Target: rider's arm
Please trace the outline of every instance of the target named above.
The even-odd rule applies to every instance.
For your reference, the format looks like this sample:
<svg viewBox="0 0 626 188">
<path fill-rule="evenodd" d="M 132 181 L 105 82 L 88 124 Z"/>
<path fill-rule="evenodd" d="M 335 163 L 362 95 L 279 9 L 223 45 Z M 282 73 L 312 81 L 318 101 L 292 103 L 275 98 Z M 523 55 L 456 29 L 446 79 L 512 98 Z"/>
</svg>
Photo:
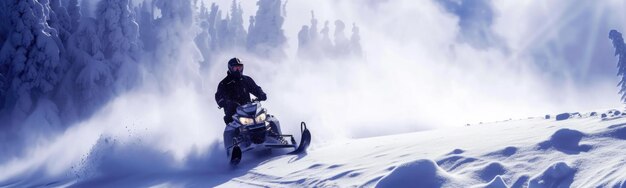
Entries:
<svg viewBox="0 0 626 188">
<path fill-rule="evenodd" d="M 217 91 L 215 94 L 215 99 L 219 107 L 225 107 L 228 100 L 226 97 L 224 86 L 221 82 L 218 86 Z"/>
<path fill-rule="evenodd" d="M 248 77 L 247 82 L 249 83 L 245 84 L 250 88 L 248 88 L 250 92 L 251 93 L 255 96 L 256 96 L 258 100 L 263 101 L 265 101 L 267 98 L 266 94 L 262 89 L 261 87 L 256 84 L 252 78 Z"/>
</svg>

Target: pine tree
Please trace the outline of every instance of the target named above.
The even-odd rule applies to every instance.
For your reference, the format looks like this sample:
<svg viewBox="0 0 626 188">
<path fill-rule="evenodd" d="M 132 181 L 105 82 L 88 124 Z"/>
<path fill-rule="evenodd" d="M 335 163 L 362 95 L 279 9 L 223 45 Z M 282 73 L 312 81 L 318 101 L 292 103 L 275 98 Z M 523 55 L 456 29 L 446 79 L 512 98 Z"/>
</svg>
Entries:
<svg viewBox="0 0 626 188">
<path fill-rule="evenodd" d="M 251 23 L 252 28 L 248 30 L 248 50 L 262 57 L 269 58 L 281 58 L 286 56 L 283 48 L 285 45 L 287 40 L 282 29 L 282 26 L 284 22 L 284 18 L 281 12 L 281 0 L 260 0 L 256 3 L 259 7 L 254 18 L 254 24 Z"/>
<path fill-rule="evenodd" d="M 217 33 L 217 37 L 218 45 L 220 50 L 230 49 L 232 47 L 233 39 L 233 34 L 230 30 L 229 28 L 230 22 L 230 17 L 228 13 L 227 13 L 225 19 L 218 19 L 220 20 L 216 26 Z M 222 16 L 221 11 L 218 11 L 218 18 Z"/>
<path fill-rule="evenodd" d="M 8 64 L 0 64 L 0 112 L 4 107 L 4 100 L 7 94 L 9 84 L 6 75 L 8 72 Z M 10 23 L 2 21 L 4 22 L 0 22 L 0 50 L 7 39 L 9 33 L 12 27 Z M 10 1 L 0 1 L 0 20 L 9 20 L 10 12 Z"/>
<path fill-rule="evenodd" d="M 309 43 L 308 48 L 309 59 L 316 60 L 322 57 L 322 49 L 320 37 L 319 38 L 320 33 L 318 30 L 318 21 L 315 17 L 314 11 L 311 11 L 311 19 L 310 21 L 311 25 L 308 32 L 310 36 L 309 39 Z"/>
<path fill-rule="evenodd" d="M 246 40 L 246 49 L 251 50 L 255 47 L 256 41 L 256 37 L 255 39 L 252 33 L 256 33 L 255 28 L 255 18 L 254 16 L 250 16 L 249 19 L 248 34 Z"/>
<path fill-rule="evenodd" d="M 197 21 L 195 22 L 199 23 L 200 28 L 200 32 L 198 33 L 194 39 L 194 41 L 196 45 L 202 54 L 203 58 L 203 60 L 201 66 L 206 66 L 210 62 L 211 56 L 211 51 L 210 47 L 211 39 L 209 32 L 209 24 L 207 19 L 209 15 L 208 9 L 207 8 L 204 2 L 201 2 L 200 12 L 199 13 L 197 17 Z"/>
<path fill-rule="evenodd" d="M 57 42 L 59 39 L 54 29 L 49 26 L 47 22 L 49 7 L 41 4 L 35 0 L 13 0 L 8 2 L 9 8 L 9 23 L 12 28 L 8 35 L 10 36 L 0 50 L 0 72 L 8 84 L 6 94 L 4 97 L 6 102 L 11 103 L 4 106 L 13 109 L 12 116 L 16 118 L 23 118 L 30 112 L 37 101 L 32 100 L 47 95 L 48 96 L 60 79 L 59 70 L 59 56 L 60 50 Z"/>
<path fill-rule="evenodd" d="M 202 55 L 193 41 L 197 31 L 193 22 L 194 14 L 192 4 L 190 0 L 180 0 L 176 1 L 166 0 L 155 0 L 154 2 L 157 8 L 161 10 L 161 17 L 156 20 L 157 24 L 156 31 L 159 44 L 156 48 L 154 55 L 155 61 L 159 63 L 156 71 L 165 71 L 163 72 L 157 72 L 157 78 L 160 83 L 161 89 L 168 89 L 167 86 L 174 86 L 172 76 L 182 75 L 186 75 L 183 79 L 188 83 L 193 84 L 197 84 L 196 80 L 200 80 L 192 76 L 198 76 L 199 64 L 202 60 Z"/>
<path fill-rule="evenodd" d="M 81 0 L 80 5 L 80 14 L 84 17 L 94 17 L 92 7 L 93 7 L 93 3 L 97 2 L 96 1 L 90 0 Z"/>
<path fill-rule="evenodd" d="M 344 22 L 340 20 L 336 20 L 335 23 L 335 27 L 334 40 L 335 48 L 334 55 L 337 57 L 342 57 L 347 56 L 350 52 L 350 42 L 348 38 L 346 36 L 344 32 L 345 28 L 345 26 Z"/>
<path fill-rule="evenodd" d="M 361 40 L 360 34 L 359 27 L 357 27 L 355 23 L 353 23 L 352 34 L 350 40 L 350 47 L 352 54 L 358 57 L 361 57 L 362 55 L 362 48 L 360 42 L 360 38 Z"/>
<path fill-rule="evenodd" d="M 244 48 L 246 43 L 246 36 L 247 34 L 244 28 L 243 21 L 243 11 L 241 5 L 235 0 L 232 1 L 231 12 L 231 16 L 230 20 L 229 29 L 233 36 L 233 46 L 240 48 L 238 47 L 240 47 Z"/>
<path fill-rule="evenodd" d="M 10 31 L 11 30 L 11 26 L 8 21 L 3 21 L 1 22 L 0 23 L 0 49 L 8 37 L 9 30 Z M 9 16 L 10 10 L 9 1 L 0 1 L 0 20 L 9 20 Z"/>
<path fill-rule="evenodd" d="M 129 55 L 138 50 L 138 24 L 136 23 L 135 18 L 130 9 L 129 4 L 129 0 L 101 0 L 98 6 L 97 15 L 98 33 L 104 46 L 103 51 L 106 58 L 111 59 L 117 55 L 129 56 Z M 121 62 L 113 62 L 118 64 Z"/>
<path fill-rule="evenodd" d="M 81 15 L 80 11 L 80 7 L 78 1 L 79 0 L 69 0 L 69 3 L 67 9 L 68 14 L 70 18 L 71 28 L 70 32 L 72 33 L 76 31 L 80 22 Z"/>
<path fill-rule="evenodd" d="M 320 45 L 322 50 L 322 54 L 325 56 L 328 56 L 332 54 L 333 52 L 334 47 L 331 41 L 329 34 L 330 29 L 329 26 L 329 22 L 327 21 L 325 21 L 323 29 L 320 32 L 322 36 L 321 40 L 319 45 Z"/>
<path fill-rule="evenodd" d="M 315 17 L 314 11 L 311 11 L 311 25 L 309 31 L 310 36 L 310 40 L 314 43 L 315 43 L 319 40 L 318 33 L 319 32 L 317 26 L 318 21 Z"/>
<path fill-rule="evenodd" d="M 310 52 L 310 39 L 309 28 L 307 25 L 303 25 L 301 29 L 298 33 L 298 50 L 297 52 L 299 57 L 303 57 L 306 58 Z"/>
<path fill-rule="evenodd" d="M 115 78 L 116 83 L 114 88 L 116 92 L 122 91 L 134 85 L 135 80 L 134 76 L 136 73 L 137 59 L 136 55 L 139 51 L 139 27 L 135 20 L 135 17 L 130 8 L 130 4 L 129 0 L 103 0 L 99 2 L 97 12 L 97 33 L 101 41 L 103 54 L 111 71 Z"/>
<path fill-rule="evenodd" d="M 80 25 L 72 35 L 68 41 L 67 50 L 70 62 L 72 62 L 62 86 L 65 89 L 59 90 L 58 95 L 69 104 L 63 104 L 64 111 L 83 117 L 89 115 L 97 107 L 105 102 L 109 98 L 112 93 L 112 85 L 114 82 L 114 77 L 112 74 L 111 68 L 105 59 L 103 51 L 104 47 L 102 43 L 101 38 L 98 34 L 97 19 L 89 17 L 81 18 Z"/>
<path fill-rule="evenodd" d="M 63 42 L 67 41 L 70 35 L 70 31 L 72 30 L 72 26 L 71 24 L 70 17 L 65 7 L 61 6 L 61 4 L 60 0 L 50 0 L 50 7 L 52 11 L 50 13 L 50 17 L 48 21 L 49 25 L 57 30 L 59 36 Z"/>
<path fill-rule="evenodd" d="M 154 6 L 152 2 L 143 2 L 137 8 L 139 13 L 137 14 L 138 18 L 136 20 L 139 26 L 139 33 L 141 33 L 140 38 L 142 49 L 146 51 L 154 51 L 158 41 L 156 38 L 154 16 L 153 12 L 154 10 Z"/>
<path fill-rule="evenodd" d="M 619 82 L 618 85 L 620 88 L 619 94 L 621 94 L 621 100 L 626 103 L 626 44 L 625 44 L 621 33 L 615 30 L 611 30 L 609 33 L 609 37 L 612 41 L 613 45 L 615 49 L 615 56 L 618 56 L 618 61 L 617 65 L 618 71 L 617 76 L 621 77 Z"/>
<path fill-rule="evenodd" d="M 221 19 L 221 11 L 219 11 L 219 7 L 214 3 L 212 3 L 209 14 L 207 19 L 208 21 L 209 35 L 211 39 L 210 41 L 210 45 L 209 46 L 212 51 L 216 51 L 219 47 L 219 40 L 217 32 L 218 33 L 216 28 L 218 24 L 218 20 Z"/>
</svg>

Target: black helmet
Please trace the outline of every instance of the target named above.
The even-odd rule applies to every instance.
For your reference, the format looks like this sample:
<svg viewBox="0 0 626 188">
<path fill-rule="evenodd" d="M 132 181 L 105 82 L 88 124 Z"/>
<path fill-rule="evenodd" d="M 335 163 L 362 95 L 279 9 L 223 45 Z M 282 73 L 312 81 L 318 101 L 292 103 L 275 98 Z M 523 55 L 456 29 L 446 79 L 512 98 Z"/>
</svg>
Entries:
<svg viewBox="0 0 626 188">
<path fill-rule="evenodd" d="M 243 65 L 241 62 L 239 58 L 234 57 L 228 61 L 228 72 L 235 75 L 236 76 L 241 76 L 243 72 Z"/>
</svg>

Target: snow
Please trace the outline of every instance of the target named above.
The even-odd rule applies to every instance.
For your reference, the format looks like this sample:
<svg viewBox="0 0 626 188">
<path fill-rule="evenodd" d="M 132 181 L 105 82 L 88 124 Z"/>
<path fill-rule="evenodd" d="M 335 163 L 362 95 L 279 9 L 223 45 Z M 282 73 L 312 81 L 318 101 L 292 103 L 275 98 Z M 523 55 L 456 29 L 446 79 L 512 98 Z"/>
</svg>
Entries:
<svg viewBox="0 0 626 188">
<path fill-rule="evenodd" d="M 420 159 L 418 160 L 409 162 L 402 164 L 395 168 L 390 166 L 390 169 L 394 169 L 389 174 L 381 178 L 381 180 L 375 185 L 382 187 L 404 187 L 408 186 L 423 187 L 441 187 L 445 184 L 448 186 L 461 186 L 458 184 L 451 183 L 457 179 L 449 174 L 435 163 L 434 161 L 426 159 Z"/>
<path fill-rule="evenodd" d="M 558 162 L 552 165 L 551 165 L 543 172 L 532 179 L 531 179 L 529 183 L 529 187 L 564 187 L 568 186 L 572 183 L 573 179 L 573 175 L 577 170 L 569 166 L 564 162 Z"/>
<path fill-rule="evenodd" d="M 616 58 L 606 36 L 607 23 L 621 23 L 615 2 L 594 3 L 589 6 L 561 6 L 562 2 L 549 3 L 543 8 L 501 2 L 445 5 L 446 1 L 318 1 L 289 3 L 279 0 L 241 1 L 221 1 L 208 7 L 207 1 L 135 0 L 11 0 L 0 3 L 0 37 L 0 187 L 59 186 L 94 187 L 193 187 L 234 186 L 304 187 L 359 186 L 404 187 L 524 187 L 529 185 L 541 187 L 621 187 L 625 187 L 624 153 L 626 134 L 622 111 L 604 110 L 591 113 L 561 113 L 538 118 L 454 127 L 466 123 L 528 114 L 612 106 L 618 102 L 613 78 L 615 59 L 623 70 L 624 44 L 620 33 L 611 32 Z M 273 155 L 249 154 L 237 168 L 228 167 L 220 141 L 222 127 L 220 111 L 208 97 L 223 74 L 225 60 L 233 56 L 242 57 L 250 73 L 268 91 L 272 113 L 279 115 L 284 125 L 305 120 L 313 131 L 314 142 L 309 154 L 284 156 L 278 151 Z M 597 27 L 587 21 L 580 28 L 559 26 L 576 19 L 563 19 L 561 13 L 572 14 L 571 18 L 600 13 L 613 19 Z M 583 66 L 561 66 L 550 63 L 579 59 Z M 297 134 L 298 126 L 285 126 L 284 131 Z M 550 53 L 537 60 L 535 51 Z M 474 12 L 475 7 L 483 8 L 488 12 Z M 567 79 L 550 78 L 555 73 Z M 405 133 L 430 128 L 437 130 Z M 586 62 L 597 62 L 597 66 L 588 66 Z M 587 51 L 576 50 L 581 46 L 587 46 Z M 551 45 L 557 50 L 543 50 Z M 294 58 L 296 48 L 302 52 Z M 586 36 L 602 36 L 597 40 Z M 582 41 L 586 45 L 572 45 Z"/>
<path fill-rule="evenodd" d="M 202 187 L 216 186 L 221 187 L 347 187 L 355 186 L 375 187 L 488 187 L 492 188 L 513 187 L 623 187 L 626 180 L 626 159 L 620 156 L 626 155 L 626 119 L 621 116 L 611 119 L 603 119 L 597 116 L 584 116 L 561 121 L 539 117 L 425 131 L 387 136 L 342 140 L 331 143 L 316 142 L 306 154 L 294 155 L 281 155 L 285 152 L 263 153 L 246 153 L 239 167 L 229 167 L 220 143 L 210 144 L 205 152 L 198 150 L 176 162 L 178 157 L 148 147 L 147 141 L 101 136 L 94 140 L 79 164 L 74 164 L 67 176 L 45 176 L 33 182 L 27 175 L 18 176 L 0 173 L 0 185 L 21 186 L 33 186 L 46 184 L 52 186 L 110 187 L 125 186 Z M 314 138 L 323 132 L 316 132 L 316 125 L 309 125 Z M 0 166 L 5 169 L 15 169 L 14 162 Z M 84 135 L 94 135 L 83 131 L 74 130 Z M 129 130 L 129 136 L 140 132 Z M 65 149 L 56 148 L 57 152 Z"/>
<path fill-rule="evenodd" d="M 563 121 L 547 120 L 538 117 L 530 119 L 486 124 L 442 130 L 425 131 L 407 134 L 352 140 L 316 148 L 305 156 L 284 156 L 265 161 L 246 174 L 224 184 L 225 187 L 246 185 L 281 186 L 333 186 L 346 187 L 350 186 L 413 187 L 467 187 L 476 185 L 500 187 L 504 185 L 540 187 L 574 187 L 611 186 L 620 187 L 626 180 L 626 161 L 623 157 L 625 144 L 624 135 L 626 128 L 625 119 L 621 118 L 605 121 L 597 117 L 578 118 Z M 550 143 L 554 147 L 544 148 L 544 143 Z"/>
</svg>

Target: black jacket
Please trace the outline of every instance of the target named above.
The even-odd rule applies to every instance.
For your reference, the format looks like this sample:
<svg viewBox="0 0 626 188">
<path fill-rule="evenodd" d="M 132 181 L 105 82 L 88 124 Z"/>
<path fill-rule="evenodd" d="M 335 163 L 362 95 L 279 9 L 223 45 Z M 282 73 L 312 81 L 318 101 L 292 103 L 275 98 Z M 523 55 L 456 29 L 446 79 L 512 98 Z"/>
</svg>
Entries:
<svg viewBox="0 0 626 188">
<path fill-rule="evenodd" d="M 261 87 L 256 84 L 253 79 L 248 76 L 244 75 L 237 77 L 229 73 L 219 84 L 215 95 L 215 99 L 217 103 L 220 107 L 226 108 L 230 108 L 234 107 L 251 102 L 250 93 L 257 97 L 257 99 L 263 101 L 267 99 L 266 95 L 263 91 Z"/>
</svg>

